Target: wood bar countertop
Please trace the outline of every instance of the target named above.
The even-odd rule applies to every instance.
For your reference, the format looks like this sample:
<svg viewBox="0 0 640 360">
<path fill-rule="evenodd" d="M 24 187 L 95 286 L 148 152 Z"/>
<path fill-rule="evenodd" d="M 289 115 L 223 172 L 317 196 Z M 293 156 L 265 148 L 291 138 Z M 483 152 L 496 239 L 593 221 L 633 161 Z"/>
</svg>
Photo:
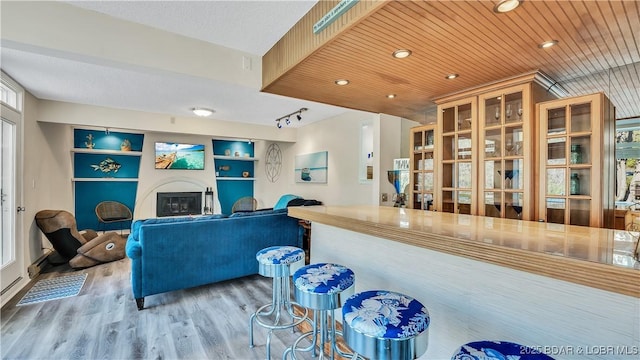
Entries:
<svg viewBox="0 0 640 360">
<path fill-rule="evenodd" d="M 370 235 L 432 250 L 476 260 L 613 292 L 640 298 L 640 264 L 633 256 L 637 241 L 638 233 L 616 230 L 466 215 L 370 205 L 354 206 L 326 206 L 288 207 L 288 214 L 293 217 Z"/>
</svg>

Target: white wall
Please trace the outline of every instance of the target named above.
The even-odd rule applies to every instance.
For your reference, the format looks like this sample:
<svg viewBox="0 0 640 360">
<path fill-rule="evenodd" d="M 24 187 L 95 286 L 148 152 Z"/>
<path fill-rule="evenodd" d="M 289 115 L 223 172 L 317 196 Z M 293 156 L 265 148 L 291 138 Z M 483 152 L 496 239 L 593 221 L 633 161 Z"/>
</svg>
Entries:
<svg viewBox="0 0 640 360">
<path fill-rule="evenodd" d="M 297 143 L 278 143 L 283 155 L 282 172 L 276 182 L 270 183 L 265 176 L 265 153 L 270 142 L 264 142 L 256 147 L 256 155 L 261 159 L 257 164 L 256 174 L 259 178 L 256 182 L 255 192 L 259 202 L 259 207 L 272 207 L 282 194 L 294 194 L 309 199 L 315 199 L 329 205 L 379 204 L 391 206 L 391 195 L 386 203 L 379 202 L 381 192 L 395 193 L 394 187 L 387 181 L 387 170 L 393 169 L 393 159 L 401 157 L 404 136 L 408 138 L 408 133 L 403 134 L 403 129 L 408 129 L 407 124 L 411 125 L 415 123 L 392 116 L 353 111 L 305 126 L 298 129 Z M 328 180 L 327 184 L 298 183 L 294 182 L 294 161 L 296 155 L 311 153 L 328 150 Z M 370 182 L 360 182 L 358 169 L 360 150 L 360 129 L 364 121 L 370 121 L 374 127 L 374 179 Z"/>
</svg>

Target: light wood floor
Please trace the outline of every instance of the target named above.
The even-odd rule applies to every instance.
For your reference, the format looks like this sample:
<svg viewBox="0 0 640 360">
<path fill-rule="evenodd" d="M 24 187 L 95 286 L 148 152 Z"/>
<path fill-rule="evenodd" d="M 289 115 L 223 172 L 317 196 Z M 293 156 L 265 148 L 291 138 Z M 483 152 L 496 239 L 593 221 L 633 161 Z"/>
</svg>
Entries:
<svg viewBox="0 0 640 360">
<path fill-rule="evenodd" d="M 1 310 L 1 332 L 0 343 L 2 359 L 264 359 L 266 355 L 265 343 L 267 330 L 254 326 L 254 338 L 256 346 L 252 349 L 248 346 L 248 319 L 253 311 L 271 300 L 271 279 L 257 275 L 200 287 L 145 297 L 145 310 L 138 311 L 131 291 L 129 259 L 122 260 L 77 271 L 62 265 L 42 275 L 37 279 L 47 278 L 78 272 L 85 272 L 89 275 L 79 296 L 29 305 L 15 306 L 30 286 L 24 289 Z M 299 335 L 288 330 L 274 332 L 271 345 L 271 359 L 280 359 L 283 352 Z M 310 353 L 302 353 L 298 358 L 311 359 Z"/>
</svg>

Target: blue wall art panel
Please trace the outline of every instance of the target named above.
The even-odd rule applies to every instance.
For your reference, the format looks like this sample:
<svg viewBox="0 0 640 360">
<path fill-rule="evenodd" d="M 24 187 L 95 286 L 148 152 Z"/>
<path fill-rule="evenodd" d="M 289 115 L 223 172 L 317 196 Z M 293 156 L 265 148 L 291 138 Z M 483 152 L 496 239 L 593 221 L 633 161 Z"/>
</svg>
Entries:
<svg viewBox="0 0 640 360">
<path fill-rule="evenodd" d="M 79 230 L 88 229 L 93 229 L 97 231 L 109 230 L 130 229 L 131 222 L 123 222 L 108 224 L 100 224 L 95 213 L 95 208 L 97 204 L 103 201 L 116 201 L 125 204 L 133 213 L 136 198 L 137 186 L 137 181 L 90 181 L 84 182 L 80 181 L 75 183 L 75 215 Z"/>
<path fill-rule="evenodd" d="M 101 150 L 132 151 L 142 151 L 144 135 L 109 131 L 109 132 L 98 130 L 74 129 L 74 148 L 79 148 Z"/>
<path fill-rule="evenodd" d="M 300 155 L 296 155 L 295 160 L 295 183 L 327 183 L 328 159 L 328 151 L 320 152 Z"/>
<path fill-rule="evenodd" d="M 136 156 L 100 154 L 74 153 L 74 177 L 79 178 L 137 178 L 139 173 L 140 161 L 140 157 Z"/>
</svg>

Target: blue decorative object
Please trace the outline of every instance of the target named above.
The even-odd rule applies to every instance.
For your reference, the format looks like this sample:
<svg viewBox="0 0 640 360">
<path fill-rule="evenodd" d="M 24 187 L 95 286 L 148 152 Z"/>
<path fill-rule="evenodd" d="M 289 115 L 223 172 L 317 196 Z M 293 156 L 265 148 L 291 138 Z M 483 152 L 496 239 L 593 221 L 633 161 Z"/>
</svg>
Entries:
<svg viewBox="0 0 640 360">
<path fill-rule="evenodd" d="M 305 292 L 312 293 L 328 294 L 341 292 L 352 286 L 355 280 L 355 275 L 353 271 L 341 265 L 326 263 L 319 263 L 306 266 L 296 271 L 293 277 L 296 288 Z"/>
<path fill-rule="evenodd" d="M 505 341 L 479 341 L 475 342 L 471 342 L 461 346 L 454 354 L 451 359 L 454 360 L 533 360 L 553 360 L 553 358 L 534 349 L 527 346 Z"/>
<path fill-rule="evenodd" d="M 274 246 L 263 249 L 256 254 L 256 258 L 259 263 L 264 264 L 269 264 L 284 265 L 293 263 L 304 259 L 305 255 L 304 250 L 297 247 L 289 246 Z"/>
<path fill-rule="evenodd" d="M 389 291 L 366 291 L 354 295 L 347 300 L 343 309 L 343 318 L 353 329 L 367 336 L 390 338 L 390 339 L 414 337 L 428 328 L 430 319 L 427 309 L 418 301 L 406 295 Z"/>
</svg>

